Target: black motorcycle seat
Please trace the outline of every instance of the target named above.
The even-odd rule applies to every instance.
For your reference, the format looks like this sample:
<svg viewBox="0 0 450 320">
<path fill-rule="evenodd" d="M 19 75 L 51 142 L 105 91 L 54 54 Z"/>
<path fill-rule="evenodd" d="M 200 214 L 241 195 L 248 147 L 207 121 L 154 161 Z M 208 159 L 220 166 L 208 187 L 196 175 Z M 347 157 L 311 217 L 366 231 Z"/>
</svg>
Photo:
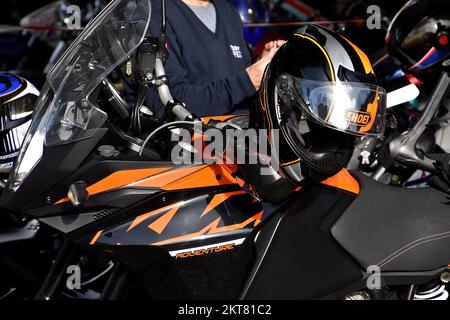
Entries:
<svg viewBox="0 0 450 320">
<path fill-rule="evenodd" d="M 399 272 L 403 271 L 414 272 L 437 270 L 450 264 L 450 204 L 445 194 L 432 188 L 408 189 L 381 184 L 360 173 L 351 172 L 359 182 L 361 187 L 361 192 L 358 196 L 332 227 L 331 232 L 335 239 L 362 267 L 377 266 L 384 272 Z"/>
</svg>

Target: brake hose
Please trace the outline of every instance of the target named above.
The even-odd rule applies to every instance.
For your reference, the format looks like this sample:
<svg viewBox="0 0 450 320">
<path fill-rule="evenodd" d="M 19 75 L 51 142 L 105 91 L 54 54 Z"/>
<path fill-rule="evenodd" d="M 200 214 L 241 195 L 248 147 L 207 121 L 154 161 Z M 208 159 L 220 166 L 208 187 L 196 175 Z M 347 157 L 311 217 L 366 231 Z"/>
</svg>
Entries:
<svg viewBox="0 0 450 320">
<path fill-rule="evenodd" d="M 139 156 L 142 156 L 144 150 L 146 145 L 155 134 L 164 129 L 174 125 L 186 124 L 191 125 L 195 125 L 195 122 L 189 121 L 172 121 L 174 122 L 170 122 L 159 127 L 150 133 L 144 141 L 141 147 L 139 152 Z"/>
</svg>

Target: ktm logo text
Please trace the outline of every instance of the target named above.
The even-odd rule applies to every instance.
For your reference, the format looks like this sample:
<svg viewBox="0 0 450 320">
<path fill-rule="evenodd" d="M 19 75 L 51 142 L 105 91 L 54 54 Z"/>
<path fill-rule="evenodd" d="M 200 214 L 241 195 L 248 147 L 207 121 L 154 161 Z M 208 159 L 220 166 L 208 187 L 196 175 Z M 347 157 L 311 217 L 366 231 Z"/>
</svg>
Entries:
<svg viewBox="0 0 450 320">
<path fill-rule="evenodd" d="M 235 246 L 234 244 L 226 244 L 228 245 L 217 246 L 219 247 L 214 247 L 206 249 L 201 249 L 193 251 L 187 252 L 178 253 L 175 257 L 177 259 L 181 259 L 193 257 L 198 256 L 207 255 L 213 253 L 217 253 L 219 252 L 232 250 L 236 247 Z"/>
<path fill-rule="evenodd" d="M 359 126 L 364 126 L 368 124 L 370 122 L 371 118 L 371 114 L 367 112 L 357 111 L 351 110 L 353 111 L 348 111 L 346 115 L 346 120 L 348 124 Z"/>
</svg>

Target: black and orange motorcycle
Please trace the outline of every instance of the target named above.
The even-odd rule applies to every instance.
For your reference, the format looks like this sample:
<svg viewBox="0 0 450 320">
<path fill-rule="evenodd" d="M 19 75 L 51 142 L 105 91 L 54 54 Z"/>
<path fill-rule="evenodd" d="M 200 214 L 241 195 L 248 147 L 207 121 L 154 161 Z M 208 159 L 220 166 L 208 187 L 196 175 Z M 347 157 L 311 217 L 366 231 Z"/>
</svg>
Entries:
<svg viewBox="0 0 450 320">
<path fill-rule="evenodd" d="M 221 163 L 176 164 L 169 158 L 174 142 L 168 142 L 180 129 L 191 130 L 194 124 L 220 131 L 229 128 L 245 131 L 245 116 L 232 116 L 198 119 L 171 97 L 164 69 L 164 36 L 152 37 L 148 29 L 151 9 L 150 0 L 113 0 L 86 28 L 54 67 L 36 105 L 32 123 L 11 176 L 1 195 L 2 220 L 13 219 L 9 228 L 3 223 L 0 238 L 2 261 L 17 261 L 0 281 L 7 288 L 2 297 L 20 297 L 12 280 L 17 273 L 38 288 L 36 299 L 125 299 L 132 297 L 163 299 L 447 299 L 445 285 L 449 279 L 450 207 L 445 203 L 446 194 L 433 189 L 405 190 L 380 184 L 361 174 L 343 169 L 351 156 L 355 135 L 379 135 L 383 130 L 385 103 L 383 90 L 376 85 L 371 66 L 364 54 L 348 40 L 324 28 L 312 26 L 299 29 L 279 51 L 266 71 L 257 104 L 250 117 L 249 126 L 280 133 L 278 143 L 271 133 L 266 136 L 279 167 L 265 163 L 228 165 Z M 163 124 L 151 118 L 143 103 L 146 87 L 156 88 L 173 121 Z M 114 83 L 118 75 L 137 79 L 138 93 L 135 105 L 131 105 L 122 98 Z M 72 282 L 77 267 L 80 271 L 81 283 Z M 41 255 L 31 261 L 19 263 L 27 251 L 27 257 Z M 185 145 L 181 152 L 196 152 Z M 42 282 L 38 270 L 47 275 Z M 316 61 L 307 67 L 301 64 Z"/>
</svg>

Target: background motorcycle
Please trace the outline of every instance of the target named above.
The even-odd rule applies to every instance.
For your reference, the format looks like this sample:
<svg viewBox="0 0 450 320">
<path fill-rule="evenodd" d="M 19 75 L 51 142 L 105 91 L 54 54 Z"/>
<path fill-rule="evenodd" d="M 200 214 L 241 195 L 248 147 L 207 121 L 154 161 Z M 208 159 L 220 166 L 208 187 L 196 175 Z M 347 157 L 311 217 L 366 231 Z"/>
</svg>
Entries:
<svg viewBox="0 0 450 320">
<path fill-rule="evenodd" d="M 430 1 L 417 2 L 409 1 L 397 14 L 386 35 L 387 54 L 377 61 L 375 70 L 381 85 L 391 91 L 392 101 L 388 112 L 386 133 L 383 140 L 365 139 L 357 146 L 354 156 L 350 164 L 350 168 L 359 168 L 377 180 L 396 185 L 413 186 L 427 185 L 432 175 L 437 173 L 434 163 L 433 154 L 437 154 L 441 157 L 450 151 L 449 107 L 447 94 L 446 75 L 448 71 L 445 61 L 448 57 L 447 35 L 448 19 L 446 11 L 435 10 L 434 2 Z M 448 8 L 448 3 L 442 0 L 441 5 Z M 411 56 L 416 56 L 417 61 Z"/>
<path fill-rule="evenodd" d="M 78 0 L 71 1 L 59 0 L 44 5 L 19 19 L 10 20 L 10 25 L 6 24 L 7 20 L 2 20 L 0 27 L 1 50 L 0 55 L 1 59 L 0 70 L 11 72 L 27 79 L 40 89 L 45 81 L 45 77 L 59 57 L 69 46 L 79 33 L 82 27 L 89 21 L 105 6 L 106 2 L 101 0 L 92 1 Z M 73 6 L 78 6 L 81 11 L 77 12 Z"/>
</svg>

